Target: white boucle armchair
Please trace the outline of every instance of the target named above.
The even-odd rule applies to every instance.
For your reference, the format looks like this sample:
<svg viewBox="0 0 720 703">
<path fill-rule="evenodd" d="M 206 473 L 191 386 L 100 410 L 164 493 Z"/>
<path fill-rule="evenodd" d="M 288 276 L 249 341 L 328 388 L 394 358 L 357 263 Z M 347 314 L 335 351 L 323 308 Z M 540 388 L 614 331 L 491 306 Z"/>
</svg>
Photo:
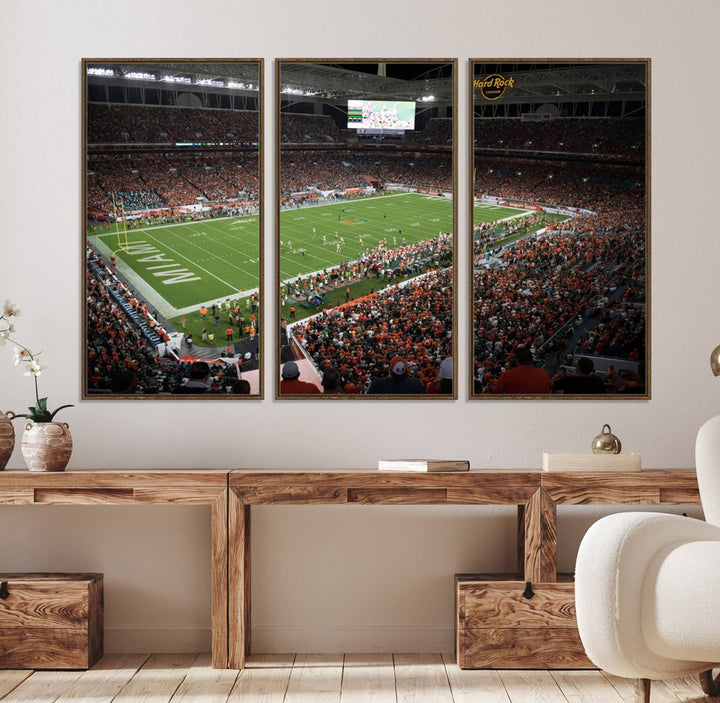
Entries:
<svg viewBox="0 0 720 703">
<path fill-rule="evenodd" d="M 575 593 L 579 633 L 588 657 L 600 668 L 614 675 L 638 679 L 636 701 L 650 702 L 650 680 L 669 679 L 699 673 L 703 690 L 710 695 L 719 695 L 720 687 L 712 677 L 712 668 L 720 663 L 720 420 L 719 416 L 708 421 L 699 431 L 696 444 L 696 471 L 706 522 L 682 516 L 654 513 L 624 513 L 607 516 L 592 525 L 582 540 L 576 562 Z"/>
</svg>

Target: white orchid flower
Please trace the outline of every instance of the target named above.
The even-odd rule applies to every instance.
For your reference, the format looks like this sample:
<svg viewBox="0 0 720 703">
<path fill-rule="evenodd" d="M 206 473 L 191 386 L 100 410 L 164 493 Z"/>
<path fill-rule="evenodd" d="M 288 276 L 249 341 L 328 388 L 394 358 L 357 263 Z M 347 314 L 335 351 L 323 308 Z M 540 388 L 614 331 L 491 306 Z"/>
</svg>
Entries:
<svg viewBox="0 0 720 703">
<path fill-rule="evenodd" d="M 28 376 L 33 376 L 37 377 L 41 374 L 44 367 L 38 361 L 34 359 L 28 362 L 27 361 L 26 369 L 23 373 Z"/>
<path fill-rule="evenodd" d="M 33 356 L 29 350 L 23 347 L 15 347 L 14 352 L 14 362 L 16 366 L 21 363 L 28 362 L 32 362 Z"/>
<path fill-rule="evenodd" d="M 20 315 L 22 310 L 18 307 L 9 300 L 6 300 L 3 307 L 3 316 L 8 317 L 12 317 Z"/>
</svg>

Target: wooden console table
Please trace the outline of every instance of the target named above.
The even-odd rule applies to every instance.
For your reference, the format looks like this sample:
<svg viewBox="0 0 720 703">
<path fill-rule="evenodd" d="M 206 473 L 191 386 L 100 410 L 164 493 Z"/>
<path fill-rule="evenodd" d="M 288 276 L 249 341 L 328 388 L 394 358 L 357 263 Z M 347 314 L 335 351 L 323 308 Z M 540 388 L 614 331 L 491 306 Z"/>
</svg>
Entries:
<svg viewBox="0 0 720 703">
<path fill-rule="evenodd" d="M 212 641 L 212 665 L 216 668 L 228 667 L 227 652 L 227 492 L 228 471 L 224 470 L 178 470 L 148 471 L 136 470 L 132 471 L 69 471 L 57 473 L 18 471 L 0 471 L 0 505 L 106 505 L 151 504 L 211 505 L 212 596 L 211 615 Z"/>
<path fill-rule="evenodd" d="M 518 505 L 518 570 L 526 582 L 556 582 L 557 505 L 655 505 L 696 504 L 700 502 L 694 470 L 647 470 L 640 473 L 548 472 L 487 469 L 453 473 L 402 473 L 371 471 L 346 471 L 234 470 L 229 476 L 228 537 L 228 659 L 230 668 L 242 668 L 250 648 L 250 510 L 252 505 L 296 505 L 319 504 L 346 505 Z"/>
<path fill-rule="evenodd" d="M 243 668 L 250 644 L 250 510 L 252 505 L 364 504 L 387 505 L 516 505 L 518 509 L 518 574 L 531 583 L 556 582 L 557 526 L 557 505 L 659 505 L 699 504 L 695 470 L 647 470 L 640 473 L 545 473 L 538 470 L 523 471 L 486 469 L 452 473 L 398 473 L 371 471 L 248 470 L 76 471 L 53 473 L 18 471 L 0 471 L 0 505 L 71 505 L 174 504 L 211 506 L 212 548 L 212 663 L 215 668 Z"/>
</svg>

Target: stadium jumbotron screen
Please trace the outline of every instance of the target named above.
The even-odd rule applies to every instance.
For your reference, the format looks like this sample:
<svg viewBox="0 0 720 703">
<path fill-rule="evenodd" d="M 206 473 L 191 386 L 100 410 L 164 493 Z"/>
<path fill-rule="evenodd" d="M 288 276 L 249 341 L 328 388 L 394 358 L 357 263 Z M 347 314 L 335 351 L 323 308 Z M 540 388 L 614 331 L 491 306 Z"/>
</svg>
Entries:
<svg viewBox="0 0 720 703">
<path fill-rule="evenodd" d="M 380 131 L 389 130 L 415 130 L 415 102 L 396 101 L 359 100 L 348 100 L 348 116 L 347 127 L 351 129 Z"/>
</svg>

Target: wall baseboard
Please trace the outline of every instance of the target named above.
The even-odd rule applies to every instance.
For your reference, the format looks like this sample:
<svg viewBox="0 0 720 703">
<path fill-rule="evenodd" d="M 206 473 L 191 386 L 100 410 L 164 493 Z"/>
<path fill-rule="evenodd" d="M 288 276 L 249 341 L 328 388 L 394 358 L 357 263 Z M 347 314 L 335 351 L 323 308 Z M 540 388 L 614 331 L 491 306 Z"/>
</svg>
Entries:
<svg viewBox="0 0 720 703">
<path fill-rule="evenodd" d="M 106 627 L 104 633 L 104 653 L 180 653 L 209 652 L 211 648 L 211 631 L 209 627 L 196 628 L 140 627 Z"/>
<path fill-rule="evenodd" d="M 252 652 L 275 653 L 398 652 L 409 653 L 452 652 L 454 648 L 454 630 L 444 627 L 422 627 L 366 626 L 349 625 L 345 626 L 328 626 L 264 627 L 252 628 Z M 105 629 L 105 653 L 185 653 L 211 651 L 211 632 L 209 628 L 129 627 L 109 627 Z"/>
<path fill-rule="evenodd" d="M 253 627 L 251 638 L 251 651 L 260 653 L 285 653 L 289 652 L 306 653 L 335 653 L 339 652 L 354 653 L 401 652 L 405 653 L 452 652 L 454 648 L 454 629 L 445 627 L 358 626 L 354 625 L 321 627 L 313 626 L 281 627 Z"/>
</svg>

